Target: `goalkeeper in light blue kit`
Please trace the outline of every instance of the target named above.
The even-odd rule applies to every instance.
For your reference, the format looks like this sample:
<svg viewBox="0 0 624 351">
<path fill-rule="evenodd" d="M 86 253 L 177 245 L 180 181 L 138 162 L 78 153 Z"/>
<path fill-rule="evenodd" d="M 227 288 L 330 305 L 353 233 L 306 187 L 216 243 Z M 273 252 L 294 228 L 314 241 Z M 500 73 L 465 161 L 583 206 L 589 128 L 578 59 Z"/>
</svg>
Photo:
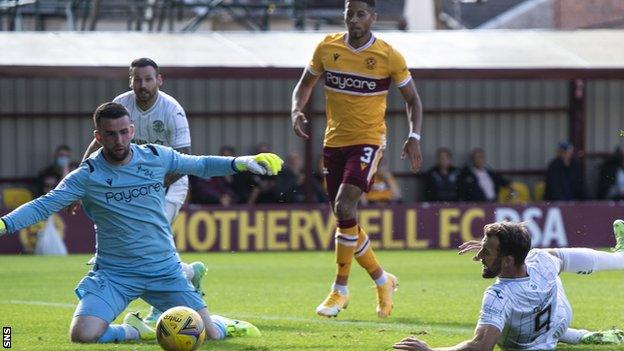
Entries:
<svg viewBox="0 0 624 351">
<path fill-rule="evenodd" d="M 95 137 L 102 147 L 75 170 L 66 176 L 53 191 L 20 207 L 0 219 L 0 234 L 15 232 L 44 219 L 77 200 L 82 199 L 85 211 L 95 224 L 96 236 L 96 265 L 78 284 L 76 292 L 80 300 L 70 327 L 70 339 L 75 342 L 121 342 L 126 340 L 155 338 L 155 332 L 135 314 L 128 313 L 121 325 L 110 324 L 133 300 L 140 298 L 163 311 L 175 306 L 186 306 L 198 311 L 204 322 L 208 337 L 212 339 L 222 339 L 229 335 L 259 335 L 258 329 L 248 323 L 210 315 L 201 296 L 183 274 L 164 210 L 165 192 L 163 185 L 164 176 L 169 173 L 187 174 L 203 177 L 221 176 L 243 171 L 249 171 L 260 174 L 275 175 L 281 170 L 282 160 L 275 154 L 263 154 L 239 157 L 193 156 L 181 154 L 170 148 L 151 144 L 139 146 L 131 143 L 135 131 L 126 110 L 121 104 L 105 103 L 97 108 L 94 114 Z"/>
</svg>

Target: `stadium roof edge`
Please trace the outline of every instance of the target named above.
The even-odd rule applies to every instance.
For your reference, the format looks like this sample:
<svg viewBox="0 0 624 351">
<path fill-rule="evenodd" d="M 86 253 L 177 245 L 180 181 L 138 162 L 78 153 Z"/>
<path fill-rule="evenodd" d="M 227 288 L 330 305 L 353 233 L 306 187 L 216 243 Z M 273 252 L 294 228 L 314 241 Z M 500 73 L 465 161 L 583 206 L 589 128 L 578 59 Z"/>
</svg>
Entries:
<svg viewBox="0 0 624 351">
<path fill-rule="evenodd" d="M 132 59 L 145 56 L 155 59 L 169 78 L 297 78 L 310 58 L 315 47 L 325 34 L 316 32 L 274 32 L 256 33 L 242 32 L 187 34 L 176 34 L 121 32 L 0 32 L 3 53 L 0 57 L 0 77 L 106 77 L 127 75 L 127 66 Z M 570 79 L 577 78 L 600 79 L 624 79 L 624 48 L 621 44 L 624 30 L 526 31 L 479 31 L 386 32 L 376 33 L 403 53 L 414 77 L 436 79 Z"/>
</svg>

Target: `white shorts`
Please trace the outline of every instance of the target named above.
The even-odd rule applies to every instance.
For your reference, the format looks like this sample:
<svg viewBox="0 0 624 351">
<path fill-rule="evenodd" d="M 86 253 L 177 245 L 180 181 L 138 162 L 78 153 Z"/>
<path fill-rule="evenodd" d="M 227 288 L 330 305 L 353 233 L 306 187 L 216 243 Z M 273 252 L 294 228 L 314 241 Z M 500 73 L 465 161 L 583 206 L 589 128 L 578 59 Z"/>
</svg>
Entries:
<svg viewBox="0 0 624 351">
<path fill-rule="evenodd" d="M 188 190 L 188 176 L 184 176 L 174 183 L 169 186 L 166 191 L 165 202 L 165 213 L 168 220 L 171 225 L 179 213 L 179 212 L 186 199 L 187 194 Z"/>
</svg>

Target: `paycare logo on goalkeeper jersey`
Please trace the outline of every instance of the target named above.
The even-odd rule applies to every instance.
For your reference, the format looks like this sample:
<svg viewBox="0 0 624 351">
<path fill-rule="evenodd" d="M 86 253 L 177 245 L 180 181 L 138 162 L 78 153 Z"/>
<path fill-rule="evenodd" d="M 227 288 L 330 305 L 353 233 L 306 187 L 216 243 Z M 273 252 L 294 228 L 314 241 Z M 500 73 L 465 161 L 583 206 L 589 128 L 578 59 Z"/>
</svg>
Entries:
<svg viewBox="0 0 624 351">
<path fill-rule="evenodd" d="M 325 83 L 326 87 L 330 89 L 347 93 L 364 95 L 375 94 L 385 93 L 389 88 L 391 80 L 390 77 L 378 79 L 340 72 L 326 71 L 326 76 Z"/>
<path fill-rule="evenodd" d="M 157 193 L 162 191 L 162 187 L 161 183 L 154 183 L 117 192 L 106 192 L 105 195 L 107 204 L 111 201 L 124 202 L 130 203 L 135 199 L 143 196 L 147 196 L 153 193 Z"/>
</svg>

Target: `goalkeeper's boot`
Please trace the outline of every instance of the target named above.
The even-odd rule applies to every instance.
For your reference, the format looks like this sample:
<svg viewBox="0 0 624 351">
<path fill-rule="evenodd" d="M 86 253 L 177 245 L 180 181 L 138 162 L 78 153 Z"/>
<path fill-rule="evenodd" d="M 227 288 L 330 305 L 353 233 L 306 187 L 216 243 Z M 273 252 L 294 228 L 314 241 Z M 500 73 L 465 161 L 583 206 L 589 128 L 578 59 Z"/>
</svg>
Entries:
<svg viewBox="0 0 624 351">
<path fill-rule="evenodd" d="M 152 327 L 155 327 L 157 322 L 159 318 L 162 314 L 162 311 L 152 306 L 150 306 L 150 311 L 147 317 L 146 317 L 142 320 L 148 325 Z"/>
<path fill-rule="evenodd" d="M 398 280 L 395 276 L 391 274 L 386 272 L 387 278 L 386 282 L 382 286 L 377 286 L 377 305 L 376 310 L 379 318 L 385 318 L 389 316 L 393 308 L 393 303 L 392 299 L 393 293 L 397 290 L 398 284 Z"/>
<path fill-rule="evenodd" d="M 325 300 L 316 308 L 316 313 L 321 316 L 330 317 L 336 317 L 340 311 L 347 308 L 349 301 L 349 296 L 341 294 L 338 291 L 332 290 Z"/>
<path fill-rule="evenodd" d="M 123 320 L 124 323 L 129 325 L 136 329 L 139 333 L 140 339 L 145 340 L 152 340 L 156 339 L 156 332 L 141 319 L 138 312 L 131 312 L 126 314 Z"/>
<path fill-rule="evenodd" d="M 207 270 L 204 263 L 199 261 L 190 264 L 194 271 L 194 275 L 192 279 L 191 278 L 191 282 L 195 289 L 202 294 L 202 297 L 204 294 L 201 285 L 202 285 L 202 281 L 205 275 Z"/>
<path fill-rule="evenodd" d="M 225 325 L 226 329 L 226 337 L 257 337 L 261 336 L 260 330 L 255 326 L 249 322 L 245 321 L 232 319 L 225 317 L 217 315 L 212 315 L 211 319 L 219 321 Z"/>
<path fill-rule="evenodd" d="M 613 221 L 613 230 L 616 241 L 616 245 L 615 246 L 612 250 L 617 252 L 622 251 L 624 251 L 624 220 L 620 219 Z"/>
<path fill-rule="evenodd" d="M 581 337 L 580 342 L 582 344 L 603 344 L 618 345 L 624 343 L 624 331 L 616 329 L 612 329 L 610 330 L 593 332 L 589 332 Z"/>
</svg>

